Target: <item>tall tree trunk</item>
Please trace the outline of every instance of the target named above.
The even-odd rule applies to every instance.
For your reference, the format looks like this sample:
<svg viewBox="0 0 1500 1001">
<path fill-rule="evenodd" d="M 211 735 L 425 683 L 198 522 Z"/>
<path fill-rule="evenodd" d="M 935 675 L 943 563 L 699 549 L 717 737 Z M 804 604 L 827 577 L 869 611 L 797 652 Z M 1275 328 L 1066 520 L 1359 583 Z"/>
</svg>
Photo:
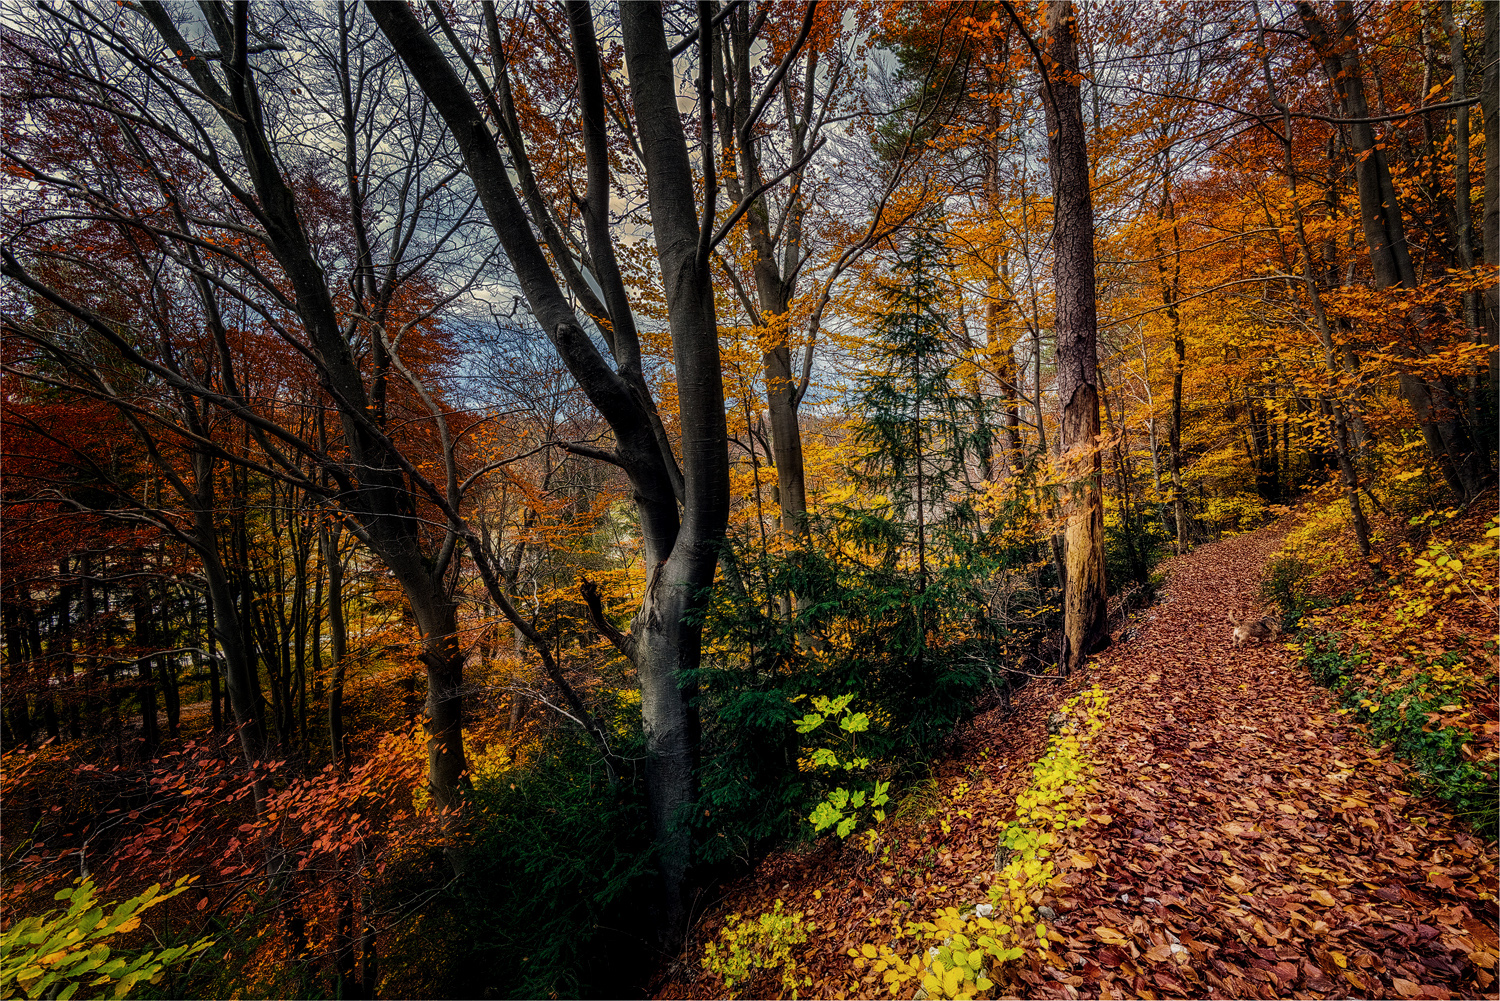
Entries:
<svg viewBox="0 0 1500 1001">
<path fill-rule="evenodd" d="M 255 662 L 251 648 L 247 644 L 250 634 L 236 601 L 236 594 L 221 557 L 216 519 L 214 458 L 200 453 L 193 457 L 197 490 L 193 497 L 194 536 L 208 591 L 211 639 L 222 652 L 223 672 L 230 713 L 234 718 L 241 747 L 249 764 L 261 761 L 267 749 L 262 701 L 257 684 Z M 217 680 L 211 676 L 213 695 L 217 699 Z"/>
<path fill-rule="evenodd" d="M 643 624 L 636 661 L 642 687 L 642 709 L 649 750 L 647 780 L 652 792 L 650 810 L 665 891 L 663 931 L 673 943 L 686 927 L 688 871 L 692 861 L 692 835 L 679 815 L 695 799 L 699 733 L 696 686 L 680 683 L 682 672 L 699 667 L 701 647 L 700 611 L 711 587 L 728 516 L 729 498 L 727 432 L 715 310 L 708 254 L 713 218 L 712 120 L 705 113 L 703 150 L 708 189 L 702 230 L 694 211 L 694 180 L 676 100 L 676 76 L 667 44 L 661 6 L 639 2 L 621 7 L 622 35 L 642 145 L 659 265 L 665 283 L 680 401 L 685 492 L 682 527 L 668 559 L 657 572 L 635 622 Z M 712 34 L 700 4 L 700 43 L 712 62 Z M 709 108 L 709 81 L 700 79 L 700 107 Z"/>
<path fill-rule="evenodd" d="M 174 740 L 179 736 L 180 720 L 180 667 L 175 655 L 163 655 L 158 662 L 158 677 L 161 685 L 162 703 L 167 722 L 167 736 Z M 175 647 L 177 643 L 166 630 L 170 629 L 166 591 L 164 587 L 160 608 L 163 633 L 160 638 L 162 642 Z"/>
<path fill-rule="evenodd" d="M 61 664 L 60 678 L 62 685 L 64 707 L 70 739 L 79 740 L 82 735 L 77 688 L 76 660 L 73 654 L 73 641 L 72 606 L 74 586 L 69 583 L 69 559 L 65 556 L 59 560 L 59 580 L 63 582 L 59 588 L 57 621 L 53 632 L 49 637 L 49 651 L 55 662 Z"/>
<path fill-rule="evenodd" d="M 8 721 L 14 740 L 30 745 L 33 735 L 33 728 L 28 706 L 27 683 L 32 672 L 28 660 L 20 618 L 20 605 L 6 601 L 3 607 L 5 651 L 10 674 L 5 700 L 8 705 Z"/>
<path fill-rule="evenodd" d="M 1349 125 L 1350 148 L 1355 155 L 1356 186 L 1360 202 L 1362 226 L 1376 289 L 1415 289 L 1417 282 L 1407 242 L 1400 200 L 1395 191 L 1383 146 L 1377 143 L 1366 98 L 1357 35 L 1357 16 L 1350 0 L 1336 0 L 1339 38 L 1334 41 L 1312 3 L 1300 0 L 1296 7 L 1309 39 L 1341 101 L 1346 116 L 1358 120 Z M 1429 450 L 1454 495 L 1465 500 L 1480 490 L 1479 466 L 1471 438 L 1459 419 L 1458 404 L 1443 381 L 1403 372 L 1397 379 L 1402 393 L 1414 411 Z M 1427 317 L 1417 308 L 1407 318 L 1417 336 L 1416 353 L 1424 352 Z"/>
<path fill-rule="evenodd" d="M 47 643 L 44 647 L 34 619 L 32 639 L 33 656 L 42 666 L 40 672 L 42 691 L 39 697 L 39 704 L 49 739 L 59 740 L 61 735 L 53 688 L 53 679 L 56 673 L 56 632 L 60 624 L 65 621 L 66 614 L 63 608 L 67 592 L 66 585 L 60 585 L 51 617 Z"/>
<path fill-rule="evenodd" d="M 339 542 L 339 526 L 332 521 L 320 526 L 320 540 L 327 581 L 327 594 L 331 671 L 327 694 L 327 714 L 330 744 L 330 753 L 335 764 L 346 774 L 350 768 L 343 713 L 344 688 L 346 675 L 346 653 L 347 633 L 345 621 L 343 589 L 343 571 Z"/>
<path fill-rule="evenodd" d="M 210 709 L 211 731 L 217 735 L 223 728 L 223 717 L 221 707 L 220 674 L 212 598 L 208 596 L 205 600 L 205 613 L 207 661 Z"/>
<path fill-rule="evenodd" d="M 464 653 L 458 642 L 457 603 L 434 589 L 434 593 L 422 600 L 410 601 L 422 642 L 420 658 L 426 667 L 428 691 L 425 707 L 425 726 L 428 738 L 428 783 L 435 802 L 444 809 L 458 809 L 461 805 L 467 768 L 462 739 L 462 694 Z"/>
<path fill-rule="evenodd" d="M 453 133 L 479 197 L 537 319 L 584 392 L 609 424 L 618 446 L 610 458 L 625 471 L 636 498 L 648 575 L 646 594 L 628 637 L 612 637 L 635 662 L 640 680 L 643 724 L 649 751 L 646 773 L 650 816 L 662 889 L 658 932 L 662 942 L 675 947 L 685 926 L 693 842 L 682 815 L 697 796 L 696 772 L 699 732 L 695 687 L 678 679 L 699 665 L 701 648 L 700 608 L 711 586 L 728 514 L 727 432 L 709 263 L 717 186 L 711 115 L 703 115 L 700 153 L 705 176 L 703 223 L 698 222 L 692 167 L 677 103 L 676 78 L 659 4 L 641 2 L 622 6 L 620 24 L 673 347 L 682 428 L 681 521 L 672 473 L 676 459 L 660 445 L 649 421 L 654 405 L 636 384 L 640 352 L 623 306 L 623 287 L 606 289 L 617 370 L 612 369 L 580 325 L 528 221 L 485 119 L 443 53 L 405 4 L 371 3 L 367 7 L 405 65 Z M 607 149 L 601 123 L 602 63 L 587 4 L 571 3 L 568 12 L 585 116 L 591 203 L 607 197 Z M 464 537 L 496 605 L 515 614 L 471 531 Z M 700 66 L 712 66 L 714 34 L 706 4 L 700 7 Z M 710 74 L 699 73 L 700 109 L 712 106 Z M 591 233 L 591 246 L 608 244 Z M 593 226 L 608 219 L 598 211 Z"/>
<path fill-rule="evenodd" d="M 1053 231 L 1058 366 L 1057 385 L 1063 408 L 1060 443 L 1066 479 L 1066 582 L 1062 663 L 1065 671 L 1074 670 L 1107 638 L 1101 455 L 1097 440 L 1101 426 L 1097 380 L 1097 322 L 1095 292 L 1094 233 L 1089 164 L 1080 102 L 1076 23 L 1072 0 L 1050 0 L 1046 8 L 1046 55 L 1042 91 L 1047 126 L 1055 208 Z"/>
<path fill-rule="evenodd" d="M 1181 447 L 1183 392 L 1183 376 L 1185 365 L 1185 342 L 1177 303 L 1181 276 L 1181 244 L 1171 183 L 1171 163 L 1167 158 L 1163 171 L 1163 190 L 1160 217 L 1169 218 L 1172 224 L 1172 271 L 1169 279 L 1166 257 L 1157 241 L 1158 272 L 1165 313 L 1171 325 L 1174 353 L 1171 417 L 1168 430 L 1169 466 L 1172 485 L 1176 541 L 1176 552 L 1185 553 L 1190 546 L 1186 496 L 1183 482 Z"/>
<path fill-rule="evenodd" d="M 138 586 L 133 589 L 132 597 L 136 645 L 141 654 L 137 661 L 137 677 L 135 686 L 138 696 L 142 722 L 142 734 L 146 758 L 153 756 L 160 743 L 160 737 L 155 679 L 153 675 L 153 667 L 156 657 L 150 652 L 157 642 L 147 588 Z"/>
<path fill-rule="evenodd" d="M 1484 42 L 1483 47 L 1483 72 L 1480 94 L 1484 140 L 1484 204 L 1481 229 L 1484 264 L 1500 268 L 1500 5 L 1487 3 L 1483 5 Z M 1495 410 L 1500 400 L 1500 352 L 1497 348 L 1497 339 L 1500 335 L 1500 284 L 1492 280 L 1484 298 L 1486 315 L 1485 338 L 1489 348 L 1489 422 L 1493 432 Z"/>
<path fill-rule="evenodd" d="M 997 299 L 1009 283 L 997 282 L 992 284 L 990 301 L 986 305 L 986 349 L 997 368 L 996 372 L 1003 403 L 1003 420 L 1000 426 L 1000 442 L 1005 464 L 1013 475 L 1021 467 L 1018 392 L 1018 372 L 1012 340 L 1006 334 L 1005 305 Z M 995 478 L 992 471 L 988 478 Z"/>
<path fill-rule="evenodd" d="M 762 357 L 767 407 L 771 425 L 771 448 L 777 475 L 777 493 L 782 531 L 792 538 L 805 541 L 807 508 L 803 448 L 798 414 L 800 378 L 792 369 L 788 323 L 790 306 L 800 265 L 802 211 L 799 204 L 787 207 L 786 258 L 783 263 L 776 244 L 780 233 L 773 234 L 769 199 L 762 193 L 744 215 L 754 260 L 752 268 L 759 310 L 752 318 L 764 331 L 768 346 Z M 751 31 L 753 16 L 749 5 L 744 5 L 728 19 L 733 51 L 721 51 L 725 60 L 730 62 L 735 79 L 733 109 L 724 106 L 727 83 L 722 72 L 714 82 L 726 153 L 733 137 L 733 152 L 738 154 L 739 170 L 725 178 L 729 195 L 737 201 L 761 188 L 763 178 L 757 138 L 752 134 L 751 102 L 755 94 L 750 72 L 753 45 Z M 805 158 L 806 120 L 799 127 L 792 122 L 790 159 L 794 162 Z"/>
<path fill-rule="evenodd" d="M 1457 265 L 1466 271 L 1474 268 L 1477 262 L 1471 198 L 1470 146 L 1470 107 L 1455 109 L 1453 134 L 1455 163 L 1451 223 L 1451 235 L 1457 255 Z M 1495 436 L 1477 364 L 1470 371 L 1467 394 L 1469 406 L 1468 422 L 1482 473 L 1488 474 L 1490 448 Z M 1449 42 L 1449 52 L 1453 75 L 1453 97 L 1460 99 L 1468 97 L 1468 63 L 1463 30 L 1456 20 L 1453 0 L 1443 0 L 1442 19 Z M 1462 323 L 1476 344 L 1485 344 L 1485 334 L 1480 325 L 1482 310 L 1479 293 L 1471 291 L 1462 295 Z"/>
</svg>

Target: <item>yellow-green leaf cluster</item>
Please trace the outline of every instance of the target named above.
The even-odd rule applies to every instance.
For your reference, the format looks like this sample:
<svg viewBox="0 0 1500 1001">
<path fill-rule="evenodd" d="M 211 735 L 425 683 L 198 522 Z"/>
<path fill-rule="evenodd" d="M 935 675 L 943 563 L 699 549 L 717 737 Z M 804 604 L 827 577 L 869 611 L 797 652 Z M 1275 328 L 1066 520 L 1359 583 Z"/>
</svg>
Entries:
<svg viewBox="0 0 1500 1001">
<path fill-rule="evenodd" d="M 156 883 L 139 895 L 114 906 L 112 912 L 96 901 L 94 884 L 87 878 L 55 894 L 55 899 L 68 902 L 68 908 L 18 920 L 0 936 L 0 998 L 12 998 L 23 992 L 26 997 L 73 998 L 81 986 L 89 988 L 89 996 L 123 998 L 141 981 L 158 982 L 166 968 L 193 957 L 215 944 L 206 937 L 190 945 L 128 955 L 115 954 L 107 940 L 138 928 L 144 911 L 187 890 L 191 877 L 183 877 L 166 892 Z M 110 987 L 108 995 L 97 989 Z"/>
<path fill-rule="evenodd" d="M 802 912 L 784 914 L 784 904 L 779 898 L 771 911 L 748 920 L 740 914 L 730 914 L 716 941 L 705 943 L 702 965 L 704 970 L 722 979 L 726 995 L 737 996 L 735 989 L 745 987 L 757 970 L 778 971 L 783 994 L 797 998 L 798 966 L 792 947 L 807 943 L 809 932 L 816 930 L 816 922 L 804 922 Z"/>
</svg>

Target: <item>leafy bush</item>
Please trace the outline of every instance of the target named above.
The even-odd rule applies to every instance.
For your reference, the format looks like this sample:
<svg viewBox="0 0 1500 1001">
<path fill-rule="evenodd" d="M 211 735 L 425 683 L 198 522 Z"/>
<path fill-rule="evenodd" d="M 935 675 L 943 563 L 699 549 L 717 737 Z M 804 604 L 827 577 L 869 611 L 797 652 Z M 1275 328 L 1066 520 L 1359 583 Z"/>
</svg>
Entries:
<svg viewBox="0 0 1500 1001">
<path fill-rule="evenodd" d="M 1455 654 L 1436 659 L 1405 683 L 1392 686 L 1374 684 L 1359 671 L 1369 655 L 1358 650 L 1346 656 L 1340 649 L 1340 637 L 1330 634 L 1309 636 L 1303 643 L 1302 657 L 1316 682 L 1337 692 L 1343 710 L 1368 726 L 1371 741 L 1377 744 L 1390 744 L 1394 755 L 1412 763 L 1420 774 L 1419 789 L 1446 802 L 1479 833 L 1493 839 L 1497 831 L 1496 770 L 1494 764 L 1470 760 L 1463 749 L 1474 740 L 1469 730 L 1451 724 L 1462 711 L 1459 692 L 1443 679 L 1443 661 L 1457 659 Z"/>
<path fill-rule="evenodd" d="M 886 524 L 878 517 L 847 513 L 814 526 L 821 543 L 809 551 L 728 556 L 739 584 L 717 587 L 706 616 L 704 666 L 688 677 L 698 685 L 704 723 L 702 793 L 695 821 L 703 831 L 702 857 L 709 863 L 748 858 L 771 844 L 806 835 L 802 820 L 841 785 L 807 756 L 814 750 L 790 738 L 814 698 L 850 699 L 869 717 L 869 728 L 859 733 L 858 754 L 884 784 L 912 775 L 986 689 L 1004 696 L 1014 682 L 1007 666 L 1017 664 L 1051 618 L 1050 592 L 1035 590 L 1007 553 L 991 550 L 929 566 L 925 582 L 887 553 Z M 992 580 L 1014 571 L 1017 583 L 1006 595 L 1004 617 L 990 614 Z"/>
<path fill-rule="evenodd" d="M 824 724 L 837 721 L 837 732 L 825 731 L 824 742 L 799 759 L 799 768 L 808 771 L 824 771 L 833 774 L 833 783 L 845 781 L 837 775 L 841 769 L 849 778 L 870 768 L 871 759 L 857 754 L 855 743 L 858 734 L 870 730 L 870 714 L 851 710 L 852 694 L 833 699 L 820 696 L 812 697 L 812 710 L 795 723 L 797 732 L 805 736 L 821 729 Z M 832 826 L 840 838 L 846 838 L 858 824 L 861 817 L 860 811 L 868 806 L 875 823 L 883 822 L 890 783 L 875 779 L 872 786 L 851 790 L 842 784 L 830 789 L 808 818 L 818 833 Z M 833 733 L 831 747 L 827 735 Z"/>
<path fill-rule="evenodd" d="M 816 922 L 803 922 L 803 913 L 785 914 L 783 901 L 777 899 L 772 910 L 753 920 L 745 920 L 741 914 L 730 914 L 717 940 L 705 943 L 702 964 L 705 971 L 722 979 L 727 996 L 738 996 L 735 988 L 747 985 L 759 971 L 778 971 L 782 994 L 797 998 L 797 962 L 792 953 L 793 946 L 805 944 L 811 931 L 816 930 Z"/>
<path fill-rule="evenodd" d="M 87 878 L 56 893 L 54 899 L 68 902 L 64 911 L 17 919 L 0 937 L 0 997 L 12 998 L 20 991 L 30 998 L 72 999 L 81 987 L 89 987 L 88 996 L 105 996 L 98 988 L 110 987 L 109 996 L 123 999 L 139 982 L 159 983 L 166 969 L 194 958 L 215 943 L 207 937 L 189 945 L 135 953 L 117 953 L 107 941 L 140 927 L 143 912 L 186 891 L 191 878 L 185 876 L 164 893 L 157 883 L 139 895 L 116 905 L 106 917 L 106 906 L 98 905 L 92 880 Z"/>
<path fill-rule="evenodd" d="M 1311 568 L 1307 562 L 1294 555 L 1280 554 L 1267 565 L 1260 590 L 1261 600 L 1273 603 L 1282 611 L 1285 622 L 1289 628 L 1308 606 L 1310 600 L 1307 590 Z"/>
<path fill-rule="evenodd" d="M 390 938 L 384 965 L 421 979 L 383 985 L 384 992 L 408 996 L 501 997 L 617 996 L 645 979 L 652 951 L 638 937 L 651 925 L 640 917 L 652 907 L 653 864 L 641 777 L 627 775 L 611 788 L 591 747 L 573 732 L 554 734 L 534 764 L 475 781 L 473 828 L 458 851 L 463 875 L 454 880 L 452 855 L 435 846 L 406 858 L 390 868 L 381 893 L 393 909 L 410 900 L 425 901 Z M 645 751 L 639 736 L 617 748 L 625 758 L 639 760 Z"/>
</svg>

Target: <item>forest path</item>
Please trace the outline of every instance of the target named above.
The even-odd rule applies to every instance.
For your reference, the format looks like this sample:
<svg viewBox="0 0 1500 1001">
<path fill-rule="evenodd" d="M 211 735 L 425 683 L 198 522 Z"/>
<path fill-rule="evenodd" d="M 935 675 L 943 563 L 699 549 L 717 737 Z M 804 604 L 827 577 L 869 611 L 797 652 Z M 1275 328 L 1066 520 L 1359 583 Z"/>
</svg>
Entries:
<svg viewBox="0 0 1500 1001">
<path fill-rule="evenodd" d="M 1497 953 L 1494 852 L 1434 802 L 1408 796 L 1404 767 L 1338 714 L 1337 705 L 1279 641 L 1233 649 L 1226 611 L 1255 604 L 1265 559 L 1279 547 L 1281 532 L 1267 529 L 1207 546 L 1169 563 L 1166 596 L 1140 635 L 1101 654 L 1089 679 L 1109 692 L 1109 720 L 1089 745 L 1098 785 L 1087 812 L 1105 820 L 1066 831 L 1054 856 L 1068 886 L 1055 890 L 1055 963 L 1022 968 L 1008 988 L 1029 997 L 1491 997 Z"/>
<path fill-rule="evenodd" d="M 657 988 L 657 996 L 696 998 L 732 993 L 701 969 L 703 943 L 716 937 L 731 913 L 762 915 L 778 900 L 818 925 L 796 957 L 800 997 L 888 997 L 878 973 L 851 965 L 849 950 L 890 943 L 902 956 L 912 953 L 911 937 L 893 937 L 894 926 L 984 901 L 995 874 L 997 843 L 1049 742 L 1048 723 L 1064 700 L 1095 683 L 1109 694 L 1105 727 L 1086 744 L 1096 784 L 1083 811 L 1095 819 L 1062 833 L 1051 857 L 1060 878 L 1039 902 L 1051 910 L 1052 952 L 1003 966 L 992 996 L 1036 998 L 1493 997 L 1497 949 L 1494 852 L 1433 801 L 1408 796 L 1405 767 L 1375 747 L 1279 641 L 1234 650 L 1226 610 L 1256 604 L 1263 568 L 1289 526 L 1280 525 L 1208 545 L 1164 564 L 1168 582 L 1159 604 L 1133 615 L 1128 636 L 1069 679 L 1041 679 L 1018 691 L 1011 709 L 994 707 L 966 723 L 933 768 L 934 782 L 904 791 L 873 855 L 860 847 L 861 835 L 784 849 L 714 895 L 683 958 Z M 739 997 L 791 996 L 769 971 L 732 990 Z"/>
</svg>

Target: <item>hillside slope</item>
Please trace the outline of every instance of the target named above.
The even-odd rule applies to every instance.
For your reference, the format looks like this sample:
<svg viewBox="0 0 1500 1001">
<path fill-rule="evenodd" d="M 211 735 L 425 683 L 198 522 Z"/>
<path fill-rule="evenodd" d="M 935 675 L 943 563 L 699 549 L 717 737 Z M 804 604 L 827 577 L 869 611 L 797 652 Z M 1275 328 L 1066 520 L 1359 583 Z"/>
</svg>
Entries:
<svg viewBox="0 0 1500 1001">
<path fill-rule="evenodd" d="M 1050 867 L 1042 884 L 997 896 L 999 921 L 1011 899 L 1025 901 L 1013 935 L 1025 936 L 1023 957 L 986 968 L 997 984 L 929 981 L 922 993 L 1036 997 L 1471 997 L 1490 993 L 1496 972 L 1495 851 L 1434 802 L 1409 796 L 1405 767 L 1367 739 L 1279 642 L 1234 649 L 1225 612 L 1255 603 L 1263 565 L 1283 534 L 1272 528 L 1201 548 L 1167 564 L 1168 586 L 1163 602 L 1139 615 L 1127 639 L 1101 655 L 1086 677 L 1033 683 L 1008 713 L 997 708 L 960 732 L 952 755 L 934 765 L 934 784 L 908 799 L 869 852 L 852 839 L 774 856 L 708 908 L 684 962 L 659 992 L 663 997 L 716 995 L 831 997 L 913 996 L 925 976 L 898 962 L 952 941 L 955 920 L 976 931 L 967 909 L 986 901 L 1000 865 L 1019 870 L 998 842 L 1016 816 L 1016 799 L 1044 777 L 1033 764 L 1047 752 L 1064 700 L 1095 685 L 1109 696 L 1097 733 L 1080 744 L 1087 774 L 1059 793 L 1083 798 L 1042 856 Z M 727 948 L 726 925 L 767 965 L 790 960 L 727 985 L 722 972 L 701 970 L 704 942 Z M 746 920 L 774 910 L 783 901 L 781 933 L 744 936 Z M 951 907 L 949 924 L 924 932 L 913 925 Z M 1029 927 L 1043 920 L 1041 944 Z"/>
</svg>

